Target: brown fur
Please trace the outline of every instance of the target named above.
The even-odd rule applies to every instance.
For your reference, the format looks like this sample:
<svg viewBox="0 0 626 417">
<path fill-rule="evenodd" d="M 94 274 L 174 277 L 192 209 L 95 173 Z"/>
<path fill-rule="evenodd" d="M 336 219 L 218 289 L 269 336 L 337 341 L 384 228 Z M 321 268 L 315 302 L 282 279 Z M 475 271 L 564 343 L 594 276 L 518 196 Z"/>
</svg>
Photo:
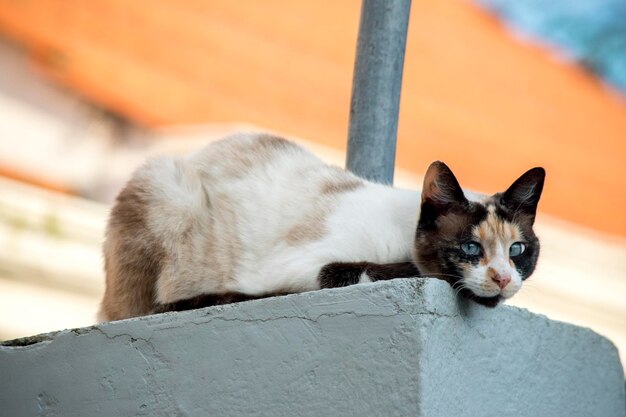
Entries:
<svg viewBox="0 0 626 417">
<path fill-rule="evenodd" d="M 438 245 L 445 245 L 457 244 L 459 234 L 471 227 L 472 219 L 470 215 L 465 213 L 448 213 L 448 214 L 438 217 L 436 223 L 436 229 L 429 234 L 417 234 L 414 249 L 414 259 L 418 260 L 418 266 L 421 273 L 425 275 L 432 274 L 439 278 L 437 274 L 441 273 L 441 259 L 438 252 Z M 443 276 L 448 281 L 450 277 Z"/>
<path fill-rule="evenodd" d="M 336 177 L 330 178 L 321 185 L 321 195 L 332 195 L 350 192 L 356 190 L 364 186 L 363 180 L 355 176 L 346 178 L 346 171 L 336 167 L 328 167 L 333 168 L 336 173 Z"/>
<path fill-rule="evenodd" d="M 320 198 L 308 214 L 306 214 L 301 222 L 290 229 L 285 236 L 285 240 L 289 245 L 294 246 L 305 244 L 322 238 L 326 233 L 326 219 L 329 215 L 333 200 L 338 195 L 356 190 L 364 186 L 363 181 L 359 177 L 345 178 L 345 171 L 337 168 L 337 176 L 330 178 L 321 184 Z"/>
<path fill-rule="evenodd" d="M 212 146 L 220 150 L 215 153 L 220 155 L 220 159 L 211 161 L 211 166 L 216 177 L 224 177 L 243 178 L 253 169 L 266 165 L 271 159 L 274 153 L 281 150 L 288 149 L 301 150 L 298 146 L 291 142 L 282 138 L 269 134 L 261 134 L 253 140 L 248 143 L 242 144 L 227 140 L 214 143 Z"/>
<path fill-rule="evenodd" d="M 154 283 L 161 270 L 165 252 L 159 241 L 151 234 L 146 226 L 146 204 L 142 194 L 142 188 L 141 183 L 131 183 L 121 192 L 111 213 L 107 234 L 107 239 L 104 246 L 106 281 L 106 289 L 102 304 L 102 319 L 113 320 L 134 316 L 147 314 L 151 312 L 154 301 Z"/>
<path fill-rule="evenodd" d="M 322 185 L 322 194 L 336 194 L 343 193 L 356 190 L 363 185 L 361 181 L 355 180 L 341 180 L 337 181 L 329 181 Z"/>
<path fill-rule="evenodd" d="M 310 213 L 304 217 L 303 221 L 291 228 L 285 236 L 285 240 L 290 246 L 295 246 L 318 240 L 324 236 L 326 232 L 326 219 L 329 212 L 329 208 L 320 204 Z"/>
</svg>

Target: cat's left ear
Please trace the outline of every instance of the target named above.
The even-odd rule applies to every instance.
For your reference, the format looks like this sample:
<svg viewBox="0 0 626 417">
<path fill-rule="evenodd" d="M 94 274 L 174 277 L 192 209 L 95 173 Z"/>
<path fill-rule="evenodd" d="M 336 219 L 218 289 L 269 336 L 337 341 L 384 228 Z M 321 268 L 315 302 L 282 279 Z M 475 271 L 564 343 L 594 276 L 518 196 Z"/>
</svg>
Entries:
<svg viewBox="0 0 626 417">
<path fill-rule="evenodd" d="M 530 169 L 519 178 L 503 193 L 502 200 L 502 204 L 515 212 L 521 212 L 530 215 L 533 222 L 536 214 L 537 207 L 543 188 L 545 176 L 545 170 L 540 167 Z"/>
</svg>

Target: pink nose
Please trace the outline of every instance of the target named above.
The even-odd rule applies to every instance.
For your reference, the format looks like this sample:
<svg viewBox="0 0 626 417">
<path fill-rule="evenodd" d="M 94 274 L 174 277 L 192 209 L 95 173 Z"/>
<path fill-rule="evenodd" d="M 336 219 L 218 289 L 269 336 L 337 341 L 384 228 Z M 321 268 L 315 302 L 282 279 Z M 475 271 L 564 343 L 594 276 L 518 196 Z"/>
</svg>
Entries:
<svg viewBox="0 0 626 417">
<path fill-rule="evenodd" d="M 500 289 L 504 289 L 508 284 L 511 280 L 511 278 L 510 274 L 502 274 L 496 273 L 492 275 L 491 279 L 495 282 L 496 282 Z"/>
</svg>

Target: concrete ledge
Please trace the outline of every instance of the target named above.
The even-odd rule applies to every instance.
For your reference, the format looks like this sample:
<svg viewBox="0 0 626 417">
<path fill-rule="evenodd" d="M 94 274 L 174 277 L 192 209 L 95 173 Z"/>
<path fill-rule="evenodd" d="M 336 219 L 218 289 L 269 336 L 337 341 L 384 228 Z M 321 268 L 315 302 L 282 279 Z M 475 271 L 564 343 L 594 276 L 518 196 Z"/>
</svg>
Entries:
<svg viewBox="0 0 626 417">
<path fill-rule="evenodd" d="M 615 346 L 590 330 L 550 320 L 510 306 L 490 310 L 456 298 L 447 284 L 429 279 L 390 281 L 274 298 L 180 313 L 171 313 L 110 323 L 5 343 L 0 348 L 0 402 L 3 415 L 15 416 L 198 416 L 202 415 L 237 416 L 411 415 L 416 416 L 596 416 L 619 417 L 625 415 L 624 378 Z"/>
</svg>

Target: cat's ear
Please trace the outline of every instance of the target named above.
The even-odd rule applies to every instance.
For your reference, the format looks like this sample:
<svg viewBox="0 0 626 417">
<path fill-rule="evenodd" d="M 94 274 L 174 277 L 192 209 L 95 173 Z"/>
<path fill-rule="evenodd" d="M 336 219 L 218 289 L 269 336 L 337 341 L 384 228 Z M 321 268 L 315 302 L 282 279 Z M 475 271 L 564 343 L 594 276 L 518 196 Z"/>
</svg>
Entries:
<svg viewBox="0 0 626 417">
<path fill-rule="evenodd" d="M 463 204 L 467 201 L 461 188 L 457 180 L 452 172 L 447 165 L 439 161 L 434 161 L 429 167 L 425 175 L 422 191 L 422 205 L 427 204 L 431 205 L 440 210 L 442 210 L 453 205 Z"/>
<path fill-rule="evenodd" d="M 545 176 L 545 170 L 540 167 L 530 169 L 519 178 L 503 193 L 501 203 L 514 212 L 521 212 L 530 215 L 533 222 L 536 213 L 537 207 L 543 188 Z"/>
</svg>

